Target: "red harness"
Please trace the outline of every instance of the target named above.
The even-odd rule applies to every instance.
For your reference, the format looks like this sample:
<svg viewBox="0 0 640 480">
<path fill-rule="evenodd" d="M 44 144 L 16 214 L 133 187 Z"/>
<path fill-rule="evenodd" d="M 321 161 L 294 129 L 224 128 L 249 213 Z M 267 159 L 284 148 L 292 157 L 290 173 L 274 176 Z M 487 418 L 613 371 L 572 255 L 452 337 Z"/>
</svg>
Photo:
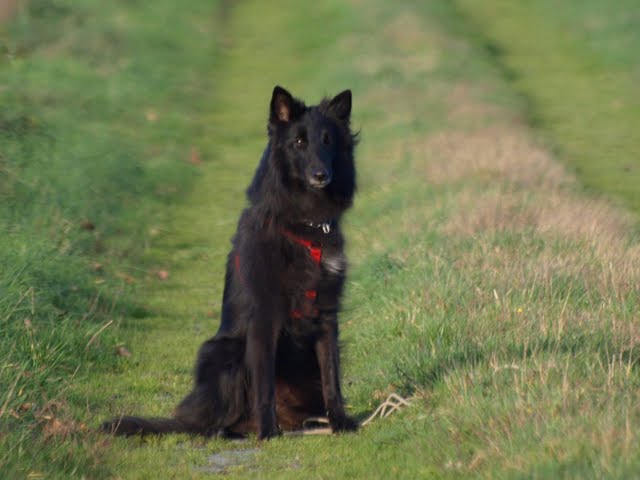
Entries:
<svg viewBox="0 0 640 480">
<path fill-rule="evenodd" d="M 315 303 L 317 296 L 317 291 L 312 289 L 304 291 L 305 300 L 302 309 L 293 309 L 290 313 L 291 318 L 296 319 L 301 319 L 304 317 L 317 317 L 318 313 L 318 309 L 315 307 Z M 312 260 L 317 266 L 320 266 L 322 255 L 322 248 L 318 245 L 309 240 L 299 236 L 287 230 L 282 229 L 282 233 L 291 240 L 307 249 Z M 240 257 L 238 253 L 235 254 L 234 261 L 236 271 L 241 275 L 240 270 Z"/>
<path fill-rule="evenodd" d="M 305 290 L 305 297 L 306 301 L 303 305 L 303 311 L 294 308 L 290 313 L 291 318 L 300 319 L 304 316 L 317 317 L 318 313 L 318 309 L 315 307 L 315 303 L 317 296 L 317 290 Z M 307 249 L 312 260 L 316 265 L 320 266 L 322 255 L 322 249 L 319 245 L 315 245 L 309 240 L 298 236 L 287 230 L 282 230 L 283 234 L 296 243 L 303 246 Z"/>
</svg>

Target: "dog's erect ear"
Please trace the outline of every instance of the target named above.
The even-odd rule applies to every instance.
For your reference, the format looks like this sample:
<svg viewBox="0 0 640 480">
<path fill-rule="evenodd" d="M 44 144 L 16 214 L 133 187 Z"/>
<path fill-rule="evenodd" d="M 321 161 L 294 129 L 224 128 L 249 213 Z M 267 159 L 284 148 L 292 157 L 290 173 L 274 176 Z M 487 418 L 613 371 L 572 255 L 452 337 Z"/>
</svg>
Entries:
<svg viewBox="0 0 640 480">
<path fill-rule="evenodd" d="M 289 122 L 292 116 L 292 111 L 294 107 L 295 100 L 289 92 L 280 86 L 275 86 L 272 95 L 270 110 L 270 121 Z"/>
<path fill-rule="evenodd" d="M 352 95 L 351 90 L 345 90 L 334 97 L 329 103 L 329 110 L 333 112 L 339 120 L 348 120 L 350 116 L 351 112 L 352 104 Z"/>
</svg>

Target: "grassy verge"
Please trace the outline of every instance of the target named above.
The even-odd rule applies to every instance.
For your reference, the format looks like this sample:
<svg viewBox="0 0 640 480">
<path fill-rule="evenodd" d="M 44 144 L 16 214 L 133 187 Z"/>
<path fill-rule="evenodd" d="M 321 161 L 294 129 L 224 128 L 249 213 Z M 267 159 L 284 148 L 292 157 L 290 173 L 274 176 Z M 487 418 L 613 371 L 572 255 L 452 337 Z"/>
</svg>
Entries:
<svg viewBox="0 0 640 480">
<path fill-rule="evenodd" d="M 354 89 L 354 123 L 363 130 L 358 155 L 360 192 L 346 225 L 352 266 L 343 318 L 345 389 L 351 412 L 364 417 L 392 390 L 411 397 L 413 406 L 354 435 L 277 439 L 257 445 L 253 440 L 241 444 L 176 436 L 160 439 L 112 439 L 81 432 L 78 442 L 94 452 L 92 465 L 80 464 L 77 444 L 67 444 L 66 456 L 76 470 L 40 467 L 46 473 L 131 478 L 202 478 L 223 470 L 229 478 L 467 478 L 592 478 L 632 476 L 639 466 L 638 352 L 640 248 L 628 237 L 631 222 L 624 213 L 580 196 L 578 184 L 549 153 L 534 142 L 524 124 L 520 102 L 483 48 L 446 30 L 457 18 L 447 2 L 317 2 L 302 9 L 290 0 L 274 2 L 244 1 L 230 9 L 221 36 L 225 48 L 215 68 L 193 70 L 193 77 L 216 87 L 199 91 L 195 130 L 172 137 L 179 151 L 195 145 L 212 160 L 201 165 L 190 194 L 165 206 L 167 219 L 148 242 L 145 261 L 170 273 L 168 279 L 139 278 L 136 294 L 145 318 L 126 318 L 113 334 L 132 355 L 119 364 L 77 378 L 67 390 L 71 418 L 90 424 L 120 412 L 167 415 L 189 387 L 194 356 L 199 344 L 215 331 L 228 241 L 244 201 L 242 194 L 264 146 L 266 112 L 271 88 L 277 82 L 311 102 L 347 87 Z M 184 14 L 197 26 L 214 20 L 204 10 L 194 13 L 190 4 L 174 11 L 174 22 Z M 183 61 L 201 66 L 202 44 Z M 195 105 L 181 98 L 167 97 L 167 106 Z M 148 29 L 168 34 L 157 17 Z M 15 463 L 27 473 L 25 455 Z"/>
<path fill-rule="evenodd" d="M 640 95 L 637 86 L 640 81 L 640 62 L 634 48 L 640 41 L 640 6 L 632 0 L 617 1 L 614 8 L 597 0 L 557 2 L 546 0 L 535 2 L 512 2 L 499 0 L 484 2 L 462 0 L 456 3 L 464 15 L 476 28 L 477 40 L 485 44 L 508 73 L 513 84 L 529 101 L 529 116 L 547 135 L 562 157 L 577 173 L 582 182 L 593 190 L 615 195 L 636 211 L 640 211 L 640 137 L 637 133 L 639 125 Z"/>
<path fill-rule="evenodd" d="M 126 361 L 125 339 L 117 329 L 124 315 L 131 318 L 147 315 L 135 296 L 146 279 L 162 268 L 148 253 L 148 246 L 166 222 L 166 206 L 176 201 L 196 177 L 197 163 L 208 155 L 195 144 L 185 144 L 184 138 L 195 138 L 203 125 L 198 119 L 212 85 L 206 73 L 214 68 L 216 57 L 211 2 L 195 2 L 188 14 L 170 2 L 156 2 L 149 7 L 79 1 L 23 2 L 11 22 L 0 25 L 0 323 L 0 468 L 3 478 L 22 478 L 43 474 L 66 477 L 97 474 L 100 445 L 85 439 L 89 427 L 80 413 L 87 406 L 72 394 L 73 386 L 105 369 L 119 369 Z M 171 23 L 170 32 L 157 26 Z"/>
</svg>

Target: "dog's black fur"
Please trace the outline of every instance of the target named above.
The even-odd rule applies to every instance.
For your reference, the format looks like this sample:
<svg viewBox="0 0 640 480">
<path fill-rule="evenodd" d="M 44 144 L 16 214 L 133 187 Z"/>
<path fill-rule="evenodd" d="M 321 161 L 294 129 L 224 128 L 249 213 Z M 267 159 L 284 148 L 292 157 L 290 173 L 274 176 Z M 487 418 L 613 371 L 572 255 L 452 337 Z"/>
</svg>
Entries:
<svg viewBox="0 0 640 480">
<path fill-rule="evenodd" d="M 351 95 L 349 89 L 310 108 L 281 87 L 274 87 L 268 126 L 269 141 L 247 193 L 250 204 L 242 213 L 227 263 L 221 325 L 216 335 L 201 346 L 198 356 L 193 391 L 180 403 L 172 419 L 148 419 L 126 416 L 103 423 L 102 430 L 124 435 L 182 432 L 206 435 L 242 435 L 255 431 L 261 439 L 279 434 L 281 430 L 301 429 L 306 418 L 327 415 L 334 432 L 355 430 L 358 424 L 346 415 L 340 385 L 338 334 L 338 315 L 346 267 L 340 223 L 341 215 L 351 206 L 355 187 L 354 149 L 357 137 L 350 131 Z"/>
</svg>

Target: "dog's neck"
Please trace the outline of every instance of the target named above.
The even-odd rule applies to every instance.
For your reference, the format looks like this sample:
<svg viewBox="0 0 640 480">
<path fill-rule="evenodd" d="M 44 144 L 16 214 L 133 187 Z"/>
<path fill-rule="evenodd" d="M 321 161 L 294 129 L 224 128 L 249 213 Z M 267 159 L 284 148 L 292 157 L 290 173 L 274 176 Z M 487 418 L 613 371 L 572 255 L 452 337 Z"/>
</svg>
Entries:
<svg viewBox="0 0 640 480">
<path fill-rule="evenodd" d="M 270 216 L 264 223 L 264 227 L 268 229 L 274 228 L 280 231 L 289 231 L 303 236 L 309 234 L 314 236 L 317 234 L 328 235 L 337 230 L 339 225 L 338 223 L 338 219 L 333 218 L 320 222 L 308 219 L 294 220 L 285 221 L 284 219 L 277 219 L 276 217 Z"/>
</svg>

